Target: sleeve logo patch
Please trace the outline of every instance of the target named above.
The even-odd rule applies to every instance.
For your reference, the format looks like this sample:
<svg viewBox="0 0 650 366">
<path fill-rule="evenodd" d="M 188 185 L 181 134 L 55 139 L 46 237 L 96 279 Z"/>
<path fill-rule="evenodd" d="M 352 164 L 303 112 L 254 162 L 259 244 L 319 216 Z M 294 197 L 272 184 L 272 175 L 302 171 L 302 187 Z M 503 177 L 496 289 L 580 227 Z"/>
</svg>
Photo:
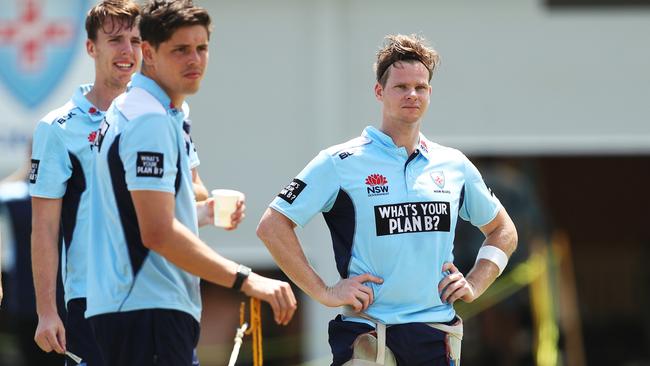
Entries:
<svg viewBox="0 0 650 366">
<path fill-rule="evenodd" d="M 278 196 L 287 202 L 287 203 L 292 204 L 293 202 L 303 190 L 307 184 L 300 180 L 296 178 L 292 182 L 287 185 L 279 194 Z"/>
<path fill-rule="evenodd" d="M 150 152 L 137 152 L 136 173 L 136 177 L 147 177 L 162 178 L 164 171 L 164 156 L 162 153 Z"/>
<path fill-rule="evenodd" d="M 376 228 L 377 236 L 393 235 L 397 234 L 417 232 L 434 232 L 439 231 L 446 232 L 450 232 L 450 202 L 445 202 L 434 201 L 430 202 L 418 202 L 404 203 L 376 206 L 374 208 Z"/>
<path fill-rule="evenodd" d="M 31 166 L 29 176 L 29 180 L 32 184 L 36 183 L 40 161 L 41 160 L 31 159 Z"/>
</svg>

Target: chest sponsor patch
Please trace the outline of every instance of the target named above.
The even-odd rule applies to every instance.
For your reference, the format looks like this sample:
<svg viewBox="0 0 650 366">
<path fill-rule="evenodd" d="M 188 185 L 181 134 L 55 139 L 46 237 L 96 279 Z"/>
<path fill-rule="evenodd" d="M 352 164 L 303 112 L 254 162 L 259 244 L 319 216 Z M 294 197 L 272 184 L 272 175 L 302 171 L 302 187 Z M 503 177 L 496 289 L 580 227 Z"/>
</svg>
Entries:
<svg viewBox="0 0 650 366">
<path fill-rule="evenodd" d="M 137 152 L 136 173 L 136 177 L 149 177 L 162 178 L 164 171 L 164 156 L 162 153 L 152 152 Z"/>
<path fill-rule="evenodd" d="M 374 210 L 377 236 L 393 235 L 405 233 L 443 231 L 444 232 L 450 232 L 450 202 L 432 201 L 430 202 L 414 202 L 375 206 Z"/>
<path fill-rule="evenodd" d="M 36 183 L 40 161 L 40 160 L 35 159 L 31 159 L 31 165 L 30 169 L 29 180 L 32 184 Z"/>
<path fill-rule="evenodd" d="M 292 204 L 293 202 L 303 190 L 307 184 L 299 179 L 295 178 L 292 182 L 287 185 L 283 190 L 277 195 L 288 203 Z"/>
</svg>

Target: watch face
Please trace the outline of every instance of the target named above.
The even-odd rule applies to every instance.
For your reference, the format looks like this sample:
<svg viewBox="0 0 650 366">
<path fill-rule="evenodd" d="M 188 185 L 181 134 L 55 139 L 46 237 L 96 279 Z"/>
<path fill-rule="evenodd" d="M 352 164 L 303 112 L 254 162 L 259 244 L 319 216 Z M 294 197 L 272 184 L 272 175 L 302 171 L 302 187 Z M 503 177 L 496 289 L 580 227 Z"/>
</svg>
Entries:
<svg viewBox="0 0 650 366">
<path fill-rule="evenodd" d="M 236 290 L 240 290 L 244 282 L 248 277 L 251 271 L 251 269 L 250 268 L 240 264 L 237 269 L 236 278 L 232 288 Z"/>
<path fill-rule="evenodd" d="M 252 269 L 248 267 L 243 265 L 240 265 L 238 270 L 238 274 L 239 273 L 243 275 L 248 276 L 250 274 L 251 270 Z"/>
</svg>

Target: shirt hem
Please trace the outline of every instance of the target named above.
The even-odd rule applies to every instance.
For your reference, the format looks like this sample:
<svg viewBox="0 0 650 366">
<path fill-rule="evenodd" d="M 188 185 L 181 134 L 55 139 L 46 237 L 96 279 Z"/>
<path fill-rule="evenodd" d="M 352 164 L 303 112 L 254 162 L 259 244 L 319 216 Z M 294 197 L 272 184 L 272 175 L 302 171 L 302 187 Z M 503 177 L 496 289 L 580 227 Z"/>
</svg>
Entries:
<svg viewBox="0 0 650 366">
<path fill-rule="evenodd" d="M 159 309 L 174 310 L 186 313 L 191 316 L 200 323 L 200 315 L 201 311 L 199 308 L 198 314 L 187 310 L 187 308 L 179 304 L 154 305 L 148 304 L 142 304 L 138 305 L 124 306 L 120 310 L 118 305 L 98 307 L 92 310 L 88 308 L 85 313 L 85 318 L 88 319 L 94 316 L 96 316 L 113 313 L 118 313 L 132 311 L 144 310 L 153 309 Z"/>
<path fill-rule="evenodd" d="M 134 187 L 129 185 L 128 190 L 131 191 L 153 191 L 169 193 L 175 194 L 175 189 L 170 189 L 161 187 L 147 186 L 138 186 Z"/>
<path fill-rule="evenodd" d="M 486 225 L 493 221 L 496 217 L 503 206 L 500 204 L 496 206 L 495 210 L 492 214 L 490 219 L 483 223 L 480 223 L 472 224 L 477 227 L 481 227 Z"/>
<path fill-rule="evenodd" d="M 290 214 L 276 204 L 272 203 L 269 206 L 269 207 L 280 213 L 289 219 L 301 228 L 304 228 L 304 224 L 300 222 L 296 219 Z"/>
<path fill-rule="evenodd" d="M 408 319 L 398 322 L 387 322 L 383 324 L 390 325 L 395 325 L 413 323 L 421 323 L 425 324 L 430 323 L 445 323 L 450 321 L 454 319 L 458 314 L 454 310 L 450 319 L 427 320 L 415 319 Z M 347 321 L 366 324 L 375 327 L 375 324 L 370 320 L 363 318 L 351 316 L 347 316 L 341 313 L 342 320 Z M 374 318 L 376 319 L 381 321 L 379 318 Z"/>
<path fill-rule="evenodd" d="M 43 198 L 50 199 L 62 199 L 64 195 L 65 194 L 53 194 L 41 192 L 34 192 L 30 191 L 29 193 L 31 197 Z"/>
</svg>

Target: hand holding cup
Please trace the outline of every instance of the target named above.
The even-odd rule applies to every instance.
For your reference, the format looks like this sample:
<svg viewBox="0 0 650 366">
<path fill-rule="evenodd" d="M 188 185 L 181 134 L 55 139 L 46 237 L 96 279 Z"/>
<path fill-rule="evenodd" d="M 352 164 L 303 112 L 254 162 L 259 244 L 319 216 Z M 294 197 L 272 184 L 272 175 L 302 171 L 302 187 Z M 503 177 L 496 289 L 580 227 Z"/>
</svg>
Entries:
<svg viewBox="0 0 650 366">
<path fill-rule="evenodd" d="M 245 197 L 243 193 L 235 190 L 225 189 L 216 189 L 211 191 L 214 202 L 214 225 L 229 230 L 234 230 L 245 217 Z"/>
</svg>

